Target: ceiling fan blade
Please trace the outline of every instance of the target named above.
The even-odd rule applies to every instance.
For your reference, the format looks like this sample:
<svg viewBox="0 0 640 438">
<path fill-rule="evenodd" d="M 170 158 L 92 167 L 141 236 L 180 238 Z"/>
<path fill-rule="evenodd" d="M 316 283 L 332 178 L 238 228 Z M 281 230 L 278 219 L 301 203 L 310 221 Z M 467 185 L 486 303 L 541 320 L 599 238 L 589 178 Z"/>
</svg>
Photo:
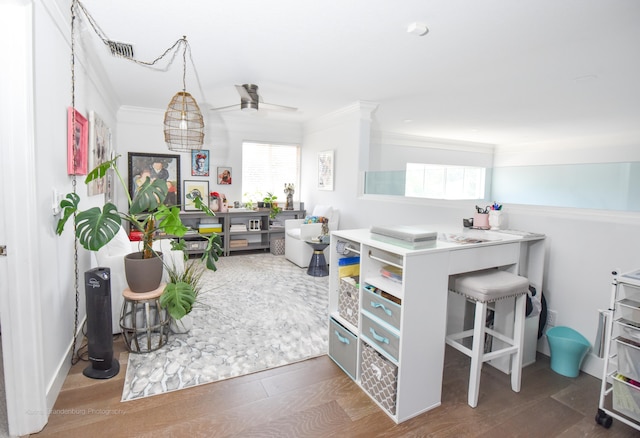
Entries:
<svg viewBox="0 0 640 438">
<path fill-rule="evenodd" d="M 236 85 L 236 90 L 238 90 L 238 93 L 242 99 L 246 99 L 250 101 L 253 101 L 254 99 L 250 92 L 250 87 L 253 85 L 249 84 L 246 84 L 242 85 Z M 255 89 L 255 95 L 259 94 L 258 93 L 258 87 L 254 85 Z"/>
<path fill-rule="evenodd" d="M 286 111 L 297 111 L 298 109 L 299 108 L 289 106 L 274 104 L 266 102 L 261 104 L 263 107 L 268 108 Z"/>
<path fill-rule="evenodd" d="M 211 108 L 211 110 L 216 111 L 223 110 L 227 110 L 240 107 L 240 104 L 235 104 L 223 107 Z"/>
</svg>

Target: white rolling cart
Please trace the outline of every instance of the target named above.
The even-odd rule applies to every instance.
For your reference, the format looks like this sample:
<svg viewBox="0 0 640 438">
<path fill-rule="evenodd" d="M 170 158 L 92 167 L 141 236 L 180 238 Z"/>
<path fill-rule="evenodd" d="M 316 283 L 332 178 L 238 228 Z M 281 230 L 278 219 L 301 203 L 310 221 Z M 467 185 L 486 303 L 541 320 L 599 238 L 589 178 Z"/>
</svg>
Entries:
<svg viewBox="0 0 640 438">
<path fill-rule="evenodd" d="M 631 272 L 620 275 L 614 271 L 613 275 L 611 299 L 605 326 L 605 334 L 604 365 L 598 411 L 595 418 L 596 422 L 606 428 L 611 426 L 614 418 L 640 431 L 640 270 Z"/>
</svg>

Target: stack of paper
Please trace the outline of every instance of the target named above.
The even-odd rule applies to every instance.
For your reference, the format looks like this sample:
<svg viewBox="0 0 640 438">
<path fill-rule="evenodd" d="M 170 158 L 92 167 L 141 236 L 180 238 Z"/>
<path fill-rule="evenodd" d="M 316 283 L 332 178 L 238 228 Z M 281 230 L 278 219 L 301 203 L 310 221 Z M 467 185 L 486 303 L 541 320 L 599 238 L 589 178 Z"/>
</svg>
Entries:
<svg viewBox="0 0 640 438">
<path fill-rule="evenodd" d="M 212 233 L 214 232 L 218 233 L 222 232 L 222 224 L 218 223 L 206 223 L 200 222 L 199 224 L 199 228 L 198 228 L 200 233 Z"/>
<path fill-rule="evenodd" d="M 418 249 L 433 246 L 437 240 L 438 233 L 429 229 L 428 227 L 419 225 L 413 226 L 408 226 L 396 225 L 394 226 L 371 226 L 372 238 L 388 243 L 401 246 L 408 248 Z"/>
</svg>

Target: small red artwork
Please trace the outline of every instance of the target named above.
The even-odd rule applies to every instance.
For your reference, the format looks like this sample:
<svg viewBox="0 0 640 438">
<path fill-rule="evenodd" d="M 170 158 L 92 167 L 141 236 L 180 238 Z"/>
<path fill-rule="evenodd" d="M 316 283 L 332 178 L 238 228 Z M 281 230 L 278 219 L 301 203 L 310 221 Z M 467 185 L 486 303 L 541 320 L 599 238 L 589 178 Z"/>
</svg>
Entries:
<svg viewBox="0 0 640 438">
<path fill-rule="evenodd" d="M 88 171 L 88 121 L 82 114 L 73 108 L 68 107 L 68 148 L 67 169 L 68 175 L 86 175 Z"/>
</svg>

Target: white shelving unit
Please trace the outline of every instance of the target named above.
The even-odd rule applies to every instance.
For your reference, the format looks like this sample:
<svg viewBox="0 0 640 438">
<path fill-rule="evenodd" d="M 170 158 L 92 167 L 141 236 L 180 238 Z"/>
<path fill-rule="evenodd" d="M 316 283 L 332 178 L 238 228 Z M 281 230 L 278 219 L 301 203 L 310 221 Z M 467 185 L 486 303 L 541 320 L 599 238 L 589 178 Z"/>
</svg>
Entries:
<svg viewBox="0 0 640 438">
<path fill-rule="evenodd" d="M 596 422 L 606 428 L 610 427 L 614 418 L 640 431 L 640 380 L 640 269 L 632 272 L 620 275 L 614 271 L 610 306 L 607 316 L 605 335 L 605 366 L 604 366 L 598 412 L 596 416 Z"/>
<path fill-rule="evenodd" d="M 428 293 L 431 287 L 446 290 L 446 284 L 438 284 L 429 279 L 432 270 L 447 269 L 442 263 L 442 259 L 429 252 L 408 250 L 381 242 L 380 247 L 375 243 L 350 238 L 350 232 L 335 231 L 331 237 L 330 310 L 332 329 L 330 340 L 330 355 L 393 420 L 399 423 L 440 405 L 442 374 L 425 372 L 425 370 L 441 370 L 444 351 L 444 324 L 435 323 L 432 328 L 424 323 L 429 314 L 423 310 L 435 307 L 446 310 L 446 294 Z M 360 255 L 359 287 L 356 293 L 358 304 L 357 325 L 349 322 L 339 307 L 337 292 L 340 283 L 336 245 L 338 241 L 347 241 L 346 247 L 352 249 L 345 257 Z M 395 274 L 395 279 L 386 278 L 380 271 L 390 269 L 402 271 L 402 275 Z M 348 338 L 352 342 L 346 346 L 339 338 Z M 336 345 L 345 347 L 335 354 Z"/>
<path fill-rule="evenodd" d="M 223 241 L 223 255 L 228 256 L 231 252 L 255 250 L 260 249 L 269 250 L 272 240 L 278 238 L 284 238 L 284 227 L 270 224 L 269 209 L 254 211 L 241 211 L 215 212 L 215 219 L 222 225 L 222 231 L 218 233 Z M 198 224 L 202 219 L 210 220 L 209 216 L 201 212 L 184 212 L 180 215 L 184 224 L 198 230 Z M 305 210 L 284 210 L 276 216 L 275 223 L 283 223 L 287 219 L 296 219 L 304 217 Z M 195 254 L 202 253 L 203 248 L 198 245 L 198 241 L 203 241 L 201 237 L 195 234 L 185 236 L 189 254 Z M 246 241 L 246 245 L 240 246 L 231 246 L 234 240 Z M 232 231 L 232 225 L 243 225 L 242 231 Z"/>
</svg>

